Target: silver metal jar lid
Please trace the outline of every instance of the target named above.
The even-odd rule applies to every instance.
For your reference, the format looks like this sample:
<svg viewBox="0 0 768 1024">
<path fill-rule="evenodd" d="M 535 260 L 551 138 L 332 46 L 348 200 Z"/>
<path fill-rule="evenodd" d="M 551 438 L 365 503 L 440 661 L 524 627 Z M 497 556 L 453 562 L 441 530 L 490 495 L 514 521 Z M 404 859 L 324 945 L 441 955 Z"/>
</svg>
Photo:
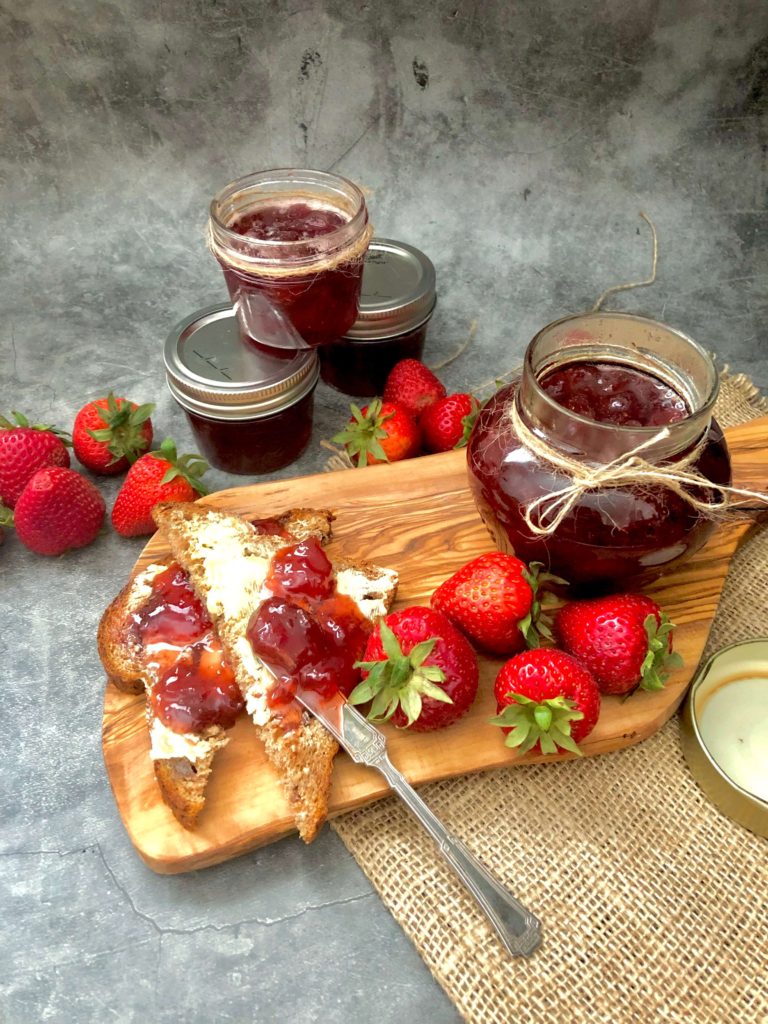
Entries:
<svg viewBox="0 0 768 1024">
<path fill-rule="evenodd" d="M 358 319 L 344 337 L 356 340 L 379 340 L 405 333 L 418 327 L 432 314 L 436 299 L 436 278 L 434 265 L 423 252 L 405 243 L 385 238 L 373 238 L 365 256 Z"/>
<path fill-rule="evenodd" d="M 301 349 L 286 359 L 272 356 L 243 342 L 235 313 L 228 303 L 211 306 L 193 313 L 174 326 L 166 340 L 164 354 L 167 382 L 172 395 L 185 410 L 215 420 L 245 420 L 269 415 L 295 403 L 315 387 L 319 373 L 319 363 L 316 351 Z"/>
</svg>

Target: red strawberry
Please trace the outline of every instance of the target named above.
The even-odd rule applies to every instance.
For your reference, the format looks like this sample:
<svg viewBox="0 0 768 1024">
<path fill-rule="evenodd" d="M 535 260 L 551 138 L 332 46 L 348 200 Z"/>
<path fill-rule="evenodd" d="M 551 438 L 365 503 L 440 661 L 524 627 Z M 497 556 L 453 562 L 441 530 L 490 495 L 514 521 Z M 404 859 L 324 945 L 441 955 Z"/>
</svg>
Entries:
<svg viewBox="0 0 768 1024">
<path fill-rule="evenodd" d="M 431 606 L 444 614 L 477 646 L 497 655 L 509 655 L 527 646 L 538 647 L 540 635 L 550 637 L 550 630 L 538 596 L 538 588 L 544 581 L 565 582 L 556 577 L 539 573 L 540 563 L 531 563 L 530 567 L 515 557 L 501 552 L 491 552 L 471 560 L 439 586 L 432 595 Z"/>
<path fill-rule="evenodd" d="M 446 395 L 446 389 L 432 371 L 417 359 L 404 359 L 395 364 L 386 379 L 383 395 L 384 401 L 397 403 L 406 409 L 409 414 L 417 421 L 425 409 Z"/>
<path fill-rule="evenodd" d="M 26 484 L 37 471 L 46 466 L 70 467 L 70 458 L 65 444 L 69 442 L 65 435 L 53 427 L 41 424 L 30 424 L 26 417 L 14 411 L 15 424 L 0 415 L 0 500 L 10 508 L 14 507 Z"/>
<path fill-rule="evenodd" d="M 73 446 L 75 454 L 81 463 L 94 473 L 105 475 L 113 475 L 122 472 L 143 452 L 151 446 L 153 433 L 150 415 L 154 408 L 152 404 L 137 405 L 124 398 L 116 398 L 111 391 L 106 397 L 93 400 L 81 408 L 75 419 L 73 429 Z"/>
<path fill-rule="evenodd" d="M 151 514 L 152 508 L 159 502 L 190 501 L 207 492 L 200 479 L 208 467 L 206 462 L 194 453 L 177 457 L 175 443 L 170 439 L 164 439 L 159 450 L 142 455 L 130 468 L 115 501 L 111 516 L 113 528 L 123 536 L 135 536 L 154 532 L 156 527 Z"/>
<path fill-rule="evenodd" d="M 356 665 L 363 670 L 363 680 L 349 696 L 350 703 L 361 704 L 372 701 L 368 716 L 373 721 L 391 721 L 397 726 L 419 731 L 429 731 L 450 725 L 466 712 L 476 696 L 478 685 L 477 659 L 469 643 L 442 613 L 420 606 L 413 606 L 389 615 L 377 625 L 368 639 L 362 661 Z"/>
<path fill-rule="evenodd" d="M 594 676 L 601 691 L 607 694 L 625 694 L 639 686 L 647 690 L 661 690 L 670 669 L 682 663 L 678 654 L 672 654 L 672 632 L 675 627 L 654 601 L 642 594 L 620 594 L 565 605 L 558 613 L 554 625 L 559 642 L 585 665 Z"/>
<path fill-rule="evenodd" d="M 334 436 L 333 440 L 344 445 L 351 459 L 355 460 L 358 466 L 383 462 L 395 462 L 415 456 L 420 450 L 420 434 L 418 426 L 406 410 L 394 403 L 375 398 L 361 410 L 354 404 L 350 405 L 352 416 L 346 429 Z"/>
<path fill-rule="evenodd" d="M 436 453 L 448 451 L 466 446 L 471 431 L 480 407 L 478 401 L 471 395 L 464 393 L 457 393 L 441 398 L 424 411 L 419 422 L 422 431 L 424 446 L 428 452 Z"/>
<path fill-rule="evenodd" d="M 600 692 L 592 675 L 576 660 L 564 652 L 550 648 L 541 648 L 517 654 L 503 665 L 497 677 L 494 689 L 499 715 L 490 722 L 502 727 L 507 735 L 505 743 L 523 753 L 532 750 L 556 754 L 558 747 L 579 754 L 577 744 L 591 732 L 597 721 L 600 709 Z"/>
<path fill-rule="evenodd" d="M 15 506 L 14 523 L 18 537 L 27 547 L 38 554 L 54 556 L 73 548 L 83 547 L 91 543 L 99 533 L 105 512 L 105 502 L 97 488 L 77 472 L 64 467 L 50 466 L 37 471 L 26 485 Z"/>
</svg>

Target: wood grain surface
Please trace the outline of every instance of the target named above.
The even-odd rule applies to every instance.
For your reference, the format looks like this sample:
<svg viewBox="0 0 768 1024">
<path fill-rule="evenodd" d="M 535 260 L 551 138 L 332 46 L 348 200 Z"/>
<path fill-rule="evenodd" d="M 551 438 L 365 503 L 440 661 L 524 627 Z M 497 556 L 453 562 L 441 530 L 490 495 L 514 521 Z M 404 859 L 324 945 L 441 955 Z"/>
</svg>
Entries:
<svg viewBox="0 0 768 1024">
<path fill-rule="evenodd" d="M 330 554 L 368 558 L 399 570 L 400 582 L 396 607 L 427 602 L 433 589 L 464 562 L 492 547 L 467 488 L 464 451 L 393 464 L 238 487 L 204 498 L 205 504 L 255 517 L 269 517 L 296 505 L 331 508 L 336 516 Z M 205 811 L 195 832 L 184 831 L 160 798 L 151 764 L 143 698 L 127 695 L 108 684 L 104 701 L 103 752 L 109 779 L 120 814 L 133 844 L 147 865 L 159 873 L 176 873 L 213 865 L 293 832 L 292 815 L 247 718 L 239 719 L 227 748 L 217 756 Z M 685 661 L 660 693 L 638 692 L 628 699 L 605 697 L 597 726 L 581 746 L 585 755 L 603 754 L 642 741 L 661 727 L 677 709 L 705 645 L 731 558 L 752 523 L 745 519 L 721 525 L 705 547 L 689 562 L 647 589 L 678 624 L 675 645 Z M 533 755 L 520 757 L 504 746 L 502 732 L 487 722 L 496 711 L 491 689 L 502 659 L 480 658 L 480 693 L 468 716 L 444 731 L 421 735 L 386 728 L 392 760 L 415 785 L 465 773 L 547 760 Z M 762 491 L 768 486 L 768 416 L 727 431 L 736 485 Z M 335 761 L 329 812 L 334 815 L 385 796 L 389 789 L 379 773 L 354 763 L 343 753 Z M 153 536 L 137 561 L 136 570 L 169 553 L 161 535 Z M 115 593 L 125 581 L 115 579 Z"/>
</svg>

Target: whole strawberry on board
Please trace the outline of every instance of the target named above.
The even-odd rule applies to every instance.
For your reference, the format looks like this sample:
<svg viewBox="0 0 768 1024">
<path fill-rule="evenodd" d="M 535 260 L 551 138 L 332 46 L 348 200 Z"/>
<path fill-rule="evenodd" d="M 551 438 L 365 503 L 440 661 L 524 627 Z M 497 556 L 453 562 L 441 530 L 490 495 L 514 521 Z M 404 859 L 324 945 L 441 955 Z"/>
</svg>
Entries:
<svg viewBox="0 0 768 1024">
<path fill-rule="evenodd" d="M 493 654 L 507 656 L 527 647 L 538 647 L 541 637 L 551 638 L 548 619 L 539 594 L 540 585 L 548 582 L 561 584 L 565 582 L 557 577 L 540 572 L 541 564 L 535 562 L 528 565 L 511 555 L 496 551 L 479 556 L 467 563 L 434 590 L 431 600 L 432 607 L 443 613 L 477 646 Z"/>
<path fill-rule="evenodd" d="M 14 423 L 0 415 L 0 501 L 10 508 L 14 507 L 25 486 L 37 471 L 46 466 L 70 467 L 70 457 L 66 446 L 69 442 L 68 436 L 53 426 L 42 424 L 31 424 L 23 414 L 13 411 Z"/>
<path fill-rule="evenodd" d="M 419 422 L 422 431 L 423 445 L 428 452 L 435 453 L 445 452 L 466 446 L 470 434 L 481 405 L 472 395 L 465 393 L 455 393 L 440 399 L 426 409 L 422 414 Z"/>
<path fill-rule="evenodd" d="M 91 543 L 99 533 L 105 514 L 104 498 L 95 486 L 78 473 L 66 467 L 49 466 L 38 470 L 29 481 L 16 502 L 13 518 L 17 536 L 26 547 L 41 555 L 56 556 L 70 549 L 84 547 Z"/>
<path fill-rule="evenodd" d="M 208 492 L 200 479 L 209 466 L 198 454 L 177 455 L 175 443 L 168 437 L 162 443 L 159 450 L 142 455 L 130 468 L 115 501 L 111 516 L 112 524 L 117 533 L 127 537 L 152 533 L 157 529 L 150 512 L 158 502 L 175 502 L 190 501 Z"/>
<path fill-rule="evenodd" d="M 491 720 L 492 724 L 501 726 L 506 734 L 505 744 L 522 754 L 531 751 L 549 754 L 564 750 L 580 754 L 578 743 L 592 731 L 599 717 L 601 697 L 596 682 L 587 669 L 567 653 L 551 648 L 540 648 L 517 654 L 503 665 L 496 679 L 494 690 L 499 714 Z"/>
<path fill-rule="evenodd" d="M 653 691 L 662 689 L 670 670 L 682 664 L 680 656 L 672 651 L 672 636 L 675 626 L 655 602 L 644 595 L 627 593 L 566 604 L 558 613 L 554 622 L 554 631 L 560 644 L 583 663 L 593 675 L 601 691 L 606 694 L 625 694 L 637 688 Z"/>
<path fill-rule="evenodd" d="M 383 395 L 384 401 L 395 403 L 403 407 L 417 422 L 424 411 L 440 399 L 446 397 L 446 389 L 433 372 L 417 359 L 404 359 L 395 364 L 386 379 Z"/>
<path fill-rule="evenodd" d="M 469 709 L 477 693 L 479 673 L 476 655 L 465 638 L 441 613 L 422 606 L 412 606 L 391 614 L 379 622 L 369 637 L 361 661 L 355 665 L 362 670 L 364 678 L 351 693 L 348 700 L 355 705 L 371 702 L 368 718 L 377 722 L 392 721 L 396 726 L 422 732 L 445 727 L 459 719 Z"/>
<path fill-rule="evenodd" d="M 75 418 L 72 435 L 74 452 L 80 462 L 94 473 L 105 475 L 115 475 L 122 472 L 152 445 L 153 433 L 150 416 L 155 407 L 152 403 L 139 405 L 110 393 L 105 397 L 93 400 L 81 408 Z"/>
<path fill-rule="evenodd" d="M 376 398 L 361 409 L 353 403 L 349 406 L 353 414 L 346 428 L 333 437 L 333 441 L 344 445 L 351 460 L 358 466 L 387 462 L 394 462 L 413 457 L 419 453 L 421 442 L 420 429 L 408 412 L 398 404 Z"/>
</svg>

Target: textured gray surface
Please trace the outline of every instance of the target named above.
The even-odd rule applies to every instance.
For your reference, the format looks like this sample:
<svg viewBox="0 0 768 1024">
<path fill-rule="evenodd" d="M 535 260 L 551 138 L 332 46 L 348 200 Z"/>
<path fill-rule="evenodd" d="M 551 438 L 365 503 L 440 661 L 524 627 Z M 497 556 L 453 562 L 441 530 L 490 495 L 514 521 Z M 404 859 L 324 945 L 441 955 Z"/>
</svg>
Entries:
<svg viewBox="0 0 768 1024">
<path fill-rule="evenodd" d="M 426 355 L 434 361 L 448 354 L 477 320 L 476 347 L 443 373 L 450 390 L 474 384 L 512 365 L 538 325 L 590 304 L 608 284 L 646 274 L 648 247 L 637 209 L 647 209 L 659 227 L 663 255 L 658 285 L 620 301 L 685 329 L 766 385 L 768 7 L 761 2 L 508 3 L 498 0 L 291 3 L 34 0 L 0 6 L 3 217 L 0 411 L 16 407 L 68 427 L 78 405 L 110 388 L 157 404 L 156 429 L 190 447 L 190 430 L 164 390 L 160 348 L 168 326 L 192 309 L 226 297 L 223 283 L 201 240 L 207 201 L 220 184 L 251 169 L 296 164 L 337 170 L 367 186 L 376 230 L 421 246 L 437 264 L 440 296 Z M 327 831 L 311 849 L 292 839 L 222 867 L 186 877 L 158 878 L 142 867 L 124 835 L 104 776 L 99 743 L 102 679 L 93 640 L 99 613 L 121 584 L 142 546 L 109 533 L 88 549 L 53 561 L 35 557 L 11 539 L 0 552 L 5 709 L 0 876 L 0 1018 L 7 1023 L 108 1021 L 397 1021 L 408 1015 L 438 1024 L 458 1017 L 340 842 Z M 338 429 L 346 400 L 320 387 L 314 443 L 290 474 L 316 470 L 324 457 L 316 441 Z M 212 472 L 213 488 L 237 482 Z"/>
</svg>

